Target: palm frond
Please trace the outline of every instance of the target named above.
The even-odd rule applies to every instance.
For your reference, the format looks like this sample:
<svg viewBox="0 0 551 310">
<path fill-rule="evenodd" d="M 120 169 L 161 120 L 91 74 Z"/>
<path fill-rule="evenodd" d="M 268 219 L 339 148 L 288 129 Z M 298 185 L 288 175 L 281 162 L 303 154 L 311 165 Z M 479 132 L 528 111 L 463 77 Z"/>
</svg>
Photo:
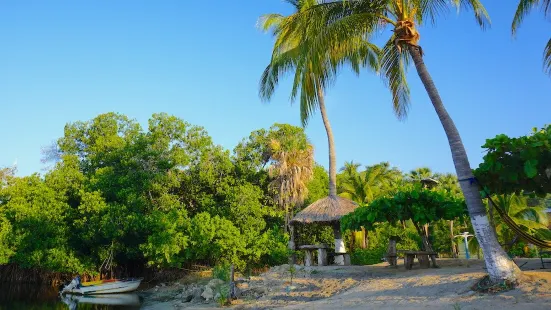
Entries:
<svg viewBox="0 0 551 310">
<path fill-rule="evenodd" d="M 547 44 L 544 50 L 544 71 L 549 75 L 551 75 L 551 39 L 550 39 Z"/>
<path fill-rule="evenodd" d="M 394 43 L 394 37 L 393 35 L 383 48 L 380 61 L 382 74 L 383 79 L 392 92 L 392 98 L 393 108 L 396 115 L 399 119 L 403 119 L 407 117 L 407 113 L 410 105 L 410 92 L 406 77 L 409 60 L 409 54 L 400 52 Z"/>
<path fill-rule="evenodd" d="M 448 6 L 449 2 L 445 0 L 416 0 L 415 5 L 420 8 L 417 12 L 415 18 L 418 23 L 421 24 L 423 23 L 425 19 L 428 19 L 432 25 L 435 25 L 438 17 L 439 17 L 443 14 L 447 13 L 449 10 Z"/>
<path fill-rule="evenodd" d="M 518 28 L 523 21 L 526 16 L 528 15 L 531 10 L 540 4 L 544 12 L 545 17 L 546 16 L 551 13 L 551 0 L 520 0 L 515 13 L 511 27 L 513 35 L 515 35 Z"/>
<path fill-rule="evenodd" d="M 269 30 L 275 31 L 276 28 L 283 22 L 285 17 L 283 15 L 279 14 L 265 14 L 260 17 L 257 22 L 257 27 L 263 31 L 266 32 L 271 31 Z"/>
<path fill-rule="evenodd" d="M 483 30 L 490 26 L 491 22 L 489 15 L 487 11 L 483 5 L 479 0 L 453 0 L 453 3 L 458 9 L 461 8 L 469 10 L 472 9 L 474 13 L 476 21 Z"/>
</svg>

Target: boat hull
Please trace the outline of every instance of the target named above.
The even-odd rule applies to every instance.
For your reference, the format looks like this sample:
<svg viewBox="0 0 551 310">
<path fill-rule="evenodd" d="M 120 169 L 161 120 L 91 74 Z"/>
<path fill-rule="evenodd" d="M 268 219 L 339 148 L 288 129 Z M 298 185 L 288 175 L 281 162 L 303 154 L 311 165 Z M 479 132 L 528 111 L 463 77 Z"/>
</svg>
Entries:
<svg viewBox="0 0 551 310">
<path fill-rule="evenodd" d="M 73 288 L 64 290 L 63 293 L 72 294 L 90 295 L 97 294 L 111 294 L 128 292 L 135 291 L 139 286 L 142 280 L 140 279 L 136 280 L 117 281 L 105 283 L 97 285 L 85 286 L 81 286 L 77 288 Z"/>
</svg>

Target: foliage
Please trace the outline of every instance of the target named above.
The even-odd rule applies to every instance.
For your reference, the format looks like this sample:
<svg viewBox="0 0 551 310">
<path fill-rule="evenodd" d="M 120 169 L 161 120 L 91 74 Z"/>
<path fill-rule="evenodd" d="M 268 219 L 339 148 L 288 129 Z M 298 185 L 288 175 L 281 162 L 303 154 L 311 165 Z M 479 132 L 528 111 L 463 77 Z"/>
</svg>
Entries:
<svg viewBox="0 0 551 310">
<path fill-rule="evenodd" d="M 328 196 L 329 192 L 327 184 L 329 183 L 329 177 L 328 173 L 324 167 L 318 164 L 316 164 L 313 170 L 313 175 L 311 181 L 307 184 L 308 191 L 308 195 L 304 203 L 305 207 L 306 206 L 318 200 Z"/>
<path fill-rule="evenodd" d="M 411 60 L 407 53 L 401 53 L 407 43 L 416 45 L 418 43 L 404 39 L 396 42 L 403 22 L 411 22 L 410 32 L 417 33 L 416 25 L 422 26 L 427 23 L 435 23 L 442 13 L 446 13 L 449 7 L 472 9 L 479 25 L 484 28 L 490 21 L 485 9 L 478 0 L 454 0 L 447 3 L 438 0 L 422 1 L 406 1 L 368 0 L 344 1 L 299 1 L 296 12 L 286 17 L 275 14 L 263 16 L 261 23 L 264 29 L 272 28 L 276 37 L 271 61 L 278 60 L 276 69 L 267 68 L 262 81 L 269 86 L 263 92 L 263 96 L 273 90 L 282 72 L 299 65 L 307 65 L 309 61 L 315 65 L 302 70 L 297 69 L 295 77 L 295 89 L 302 89 L 301 100 L 304 92 L 297 81 L 307 85 L 309 90 L 316 85 L 326 86 L 332 82 L 342 65 L 349 63 L 354 72 L 359 72 L 360 68 L 379 69 L 392 93 L 394 109 L 398 117 L 405 117 L 410 101 L 406 75 L 407 66 Z M 388 26 L 395 30 L 386 43 L 380 50 L 368 42 L 369 38 L 377 32 L 381 32 Z M 306 106 L 315 106 L 316 96 L 306 96 L 307 102 L 314 102 Z M 376 51 L 379 55 L 378 59 L 372 59 L 372 51 Z M 319 80 L 311 81 L 313 75 Z M 306 94 L 315 93 L 310 91 Z"/>
<path fill-rule="evenodd" d="M 267 169 L 277 161 L 269 144 L 276 140 L 281 150 L 292 152 L 309 145 L 302 128 L 278 123 L 269 129 L 252 132 L 251 137 L 239 145 L 233 154 L 214 144 L 204 129 L 167 114 L 153 114 L 145 131 L 136 121 L 120 114 L 106 112 L 88 121 L 67 124 L 56 148 L 57 161 L 44 176 L 34 175 L 20 178 L 13 176 L 13 169 L 2 169 L 0 179 L 0 264 L 14 263 L 24 267 L 34 267 L 52 271 L 83 273 L 94 273 L 112 250 L 115 268 L 126 269 L 143 266 L 164 267 L 180 267 L 195 263 L 204 263 L 212 265 L 233 263 L 239 269 L 281 263 L 286 254 L 287 237 L 282 230 L 282 213 L 275 204 L 269 184 L 272 180 Z"/>
<path fill-rule="evenodd" d="M 419 236 L 413 225 L 405 225 L 398 223 L 378 223 L 374 225 L 372 230 L 369 234 L 369 244 L 367 249 L 355 249 L 351 254 L 351 260 L 354 264 L 365 265 L 381 263 L 381 259 L 385 256 L 387 250 L 390 237 L 396 237 L 400 240 L 397 244 L 397 249 L 402 250 L 418 250 L 421 246 L 421 241 Z"/>
<path fill-rule="evenodd" d="M 510 195 L 499 195 L 492 197 L 493 202 L 505 211 L 508 216 L 512 218 L 515 223 L 523 230 L 530 234 L 535 235 L 543 239 L 549 239 L 549 232 L 548 228 L 549 224 L 546 208 L 541 199 L 530 199 L 526 196 L 521 194 L 512 194 Z M 514 239 L 516 235 L 500 217 L 496 217 L 495 222 L 495 228 L 498 235 L 499 239 L 502 244 L 508 244 Z"/>
<path fill-rule="evenodd" d="M 344 216 L 341 220 L 341 225 L 342 229 L 359 230 L 362 226 L 368 229 L 372 229 L 374 224 L 384 222 L 394 223 L 398 221 L 404 221 L 411 220 L 417 224 L 422 225 L 441 219 L 452 220 L 458 217 L 466 215 L 467 210 L 465 205 L 464 200 L 454 197 L 446 193 L 432 190 L 423 190 L 418 187 L 412 187 L 398 192 L 394 196 L 380 198 L 375 200 L 368 205 L 357 208 L 354 212 Z"/>
<path fill-rule="evenodd" d="M 354 265 L 368 265 L 377 264 L 382 262 L 382 258 L 384 257 L 386 252 L 384 248 L 380 247 L 374 250 L 370 249 L 358 249 L 354 250 L 351 254 L 351 263 Z"/>
<path fill-rule="evenodd" d="M 359 39 L 355 38 L 341 45 L 325 45 L 318 48 L 323 49 L 323 53 L 312 53 L 312 44 L 321 42 L 312 42 L 312 27 L 299 27 L 289 30 L 289 26 L 297 16 L 308 13 L 311 9 L 316 7 L 319 1 L 311 0 L 287 1 L 294 6 L 295 13 L 288 16 L 277 14 L 266 14 L 261 17 L 258 24 L 263 31 L 271 31 L 275 37 L 275 41 L 270 62 L 261 76 L 259 95 L 264 100 L 270 100 L 279 82 L 280 78 L 292 71 L 294 76 L 291 94 L 291 102 L 298 98 L 300 102 L 301 123 L 305 126 L 309 118 L 320 105 L 324 90 L 335 81 L 338 69 L 345 65 L 349 65 L 358 74 L 360 67 L 368 67 L 376 72 L 379 66 L 377 56 L 378 48 L 363 38 Z"/>
<path fill-rule="evenodd" d="M 503 134 L 499 135 L 492 139 L 487 140 L 483 147 L 487 149 L 487 153 L 484 157 L 484 160 L 475 171 L 475 175 L 481 184 L 487 188 L 491 194 L 507 194 L 524 192 L 533 193 L 541 197 L 551 193 L 551 124 L 539 130 L 535 129 L 531 135 L 523 136 L 516 138 L 511 138 Z"/>
<path fill-rule="evenodd" d="M 366 167 L 364 171 L 360 172 L 357 170 L 360 165 L 351 162 L 346 164 L 341 170 L 342 172 L 339 179 L 339 195 L 354 201 L 360 204 L 368 204 L 377 198 L 388 193 L 390 191 L 395 189 L 402 180 L 402 173 L 395 167 L 391 168 L 389 163 L 385 162 Z"/>
<path fill-rule="evenodd" d="M 230 278 L 230 264 L 219 264 L 214 267 L 212 271 L 213 278 L 219 279 L 225 282 L 229 282 Z"/>
</svg>

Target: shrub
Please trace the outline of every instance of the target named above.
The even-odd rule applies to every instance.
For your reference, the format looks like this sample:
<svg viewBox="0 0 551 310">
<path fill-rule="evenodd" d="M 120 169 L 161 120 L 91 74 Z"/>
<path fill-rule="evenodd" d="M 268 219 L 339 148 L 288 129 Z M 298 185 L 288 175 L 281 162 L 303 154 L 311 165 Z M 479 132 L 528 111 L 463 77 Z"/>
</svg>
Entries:
<svg viewBox="0 0 551 310">
<path fill-rule="evenodd" d="M 380 263 L 382 262 L 382 259 L 385 255 L 385 250 L 382 248 L 378 248 L 376 249 L 360 249 L 354 250 L 351 254 L 351 263 L 354 265 L 370 265 Z"/>
<path fill-rule="evenodd" d="M 219 264 L 221 265 L 216 265 L 213 269 L 213 278 L 219 279 L 225 282 L 228 282 L 230 279 L 230 265 L 228 264 Z"/>
</svg>

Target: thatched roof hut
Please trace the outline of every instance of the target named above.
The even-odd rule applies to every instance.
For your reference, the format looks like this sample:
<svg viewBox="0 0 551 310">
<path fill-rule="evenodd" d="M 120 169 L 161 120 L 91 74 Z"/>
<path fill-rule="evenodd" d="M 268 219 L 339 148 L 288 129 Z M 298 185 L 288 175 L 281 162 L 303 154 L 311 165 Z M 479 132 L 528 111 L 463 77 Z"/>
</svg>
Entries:
<svg viewBox="0 0 551 310">
<path fill-rule="evenodd" d="M 338 222 L 342 216 L 352 212 L 359 206 L 356 203 L 348 199 L 336 196 L 329 196 L 318 200 L 303 210 L 296 214 L 296 215 L 291 221 L 292 224 L 300 224 L 319 223 L 332 224 Z"/>
</svg>

